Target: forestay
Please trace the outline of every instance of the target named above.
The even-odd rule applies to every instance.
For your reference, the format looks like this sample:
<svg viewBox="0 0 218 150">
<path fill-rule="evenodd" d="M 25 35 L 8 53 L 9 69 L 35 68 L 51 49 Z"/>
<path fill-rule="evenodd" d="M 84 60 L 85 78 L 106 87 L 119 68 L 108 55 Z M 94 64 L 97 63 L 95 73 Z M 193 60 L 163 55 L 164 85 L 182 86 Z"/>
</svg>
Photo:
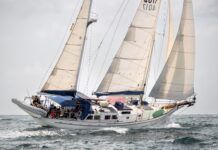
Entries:
<svg viewBox="0 0 218 150">
<path fill-rule="evenodd" d="M 155 36 L 155 40 L 152 52 L 151 60 L 150 60 L 148 76 L 147 80 L 147 84 L 145 88 L 146 94 L 151 91 L 159 76 L 167 60 L 168 48 L 168 44 L 171 36 L 170 27 L 172 23 L 169 22 L 171 22 L 169 4 L 169 0 L 162 0 L 161 3 L 157 22 L 157 26 Z M 176 34 L 176 36 L 178 32 L 177 30 Z"/>
<path fill-rule="evenodd" d="M 179 30 L 175 41 L 166 63 L 156 83 L 151 91 L 149 95 L 150 97 L 154 97 L 158 99 L 167 99 L 180 100 L 185 99 L 193 95 L 194 93 L 194 73 L 195 51 L 195 41 L 194 24 L 193 15 L 192 0 L 184 0 L 184 3 L 182 17 Z"/>
<path fill-rule="evenodd" d="M 80 63 L 84 46 L 85 39 L 87 27 L 87 25 L 89 18 L 91 4 L 91 0 L 84 0 L 78 16 L 76 20 L 75 24 L 73 24 L 70 30 L 70 35 L 66 43 L 62 53 L 59 58 L 59 59 L 54 68 L 46 83 L 44 85 L 42 89 L 42 91 L 49 90 L 69 90 L 76 89 L 77 84 L 77 80 L 80 67 Z"/>
<path fill-rule="evenodd" d="M 117 92 L 122 94 L 122 91 L 131 91 L 132 95 L 134 92 L 139 93 L 144 91 L 145 83 L 147 72 L 151 51 L 153 46 L 156 23 L 158 12 L 159 12 L 160 0 L 141 0 L 138 8 L 134 18 L 129 28 L 125 38 L 112 63 L 97 91 L 99 93 L 112 93 Z"/>
</svg>

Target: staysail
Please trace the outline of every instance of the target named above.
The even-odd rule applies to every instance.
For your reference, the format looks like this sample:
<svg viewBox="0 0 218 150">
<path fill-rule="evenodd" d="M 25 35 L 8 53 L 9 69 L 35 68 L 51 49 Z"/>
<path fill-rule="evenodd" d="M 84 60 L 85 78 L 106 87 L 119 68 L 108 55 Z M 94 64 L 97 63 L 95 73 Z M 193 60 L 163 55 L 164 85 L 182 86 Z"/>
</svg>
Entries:
<svg viewBox="0 0 218 150">
<path fill-rule="evenodd" d="M 150 97 L 154 97 L 158 99 L 165 99 L 182 100 L 187 98 L 193 95 L 194 93 L 194 79 L 195 45 L 195 37 L 194 26 L 193 11 L 192 0 L 184 0 L 182 17 L 178 33 L 176 37 L 176 39 L 173 45 L 168 58 L 164 67 L 150 93 L 149 94 Z"/>
<path fill-rule="evenodd" d="M 144 93 L 145 82 L 148 68 L 149 60 L 154 41 L 154 37 L 156 25 L 156 19 L 158 15 L 160 3 L 161 0 L 141 0 L 138 8 L 134 18 L 129 28 L 125 38 L 121 46 L 113 60 L 111 65 L 100 85 L 97 90 L 96 95 L 124 94 L 137 95 Z"/>
<path fill-rule="evenodd" d="M 90 11 L 91 7 L 91 0 L 84 0 L 78 16 L 74 25 L 73 23 L 72 26 L 70 30 L 70 35 L 66 43 L 62 53 L 59 58 L 52 72 L 48 78 L 42 89 L 42 91 L 46 91 L 59 90 L 57 91 L 66 90 L 76 90 L 78 74 L 79 74 L 80 64 L 81 59 L 83 51 L 85 40 L 88 22 L 89 20 Z"/>
<path fill-rule="evenodd" d="M 155 36 L 155 40 L 152 52 L 151 60 L 150 61 L 148 75 L 146 83 L 147 83 L 145 90 L 146 93 L 152 89 L 163 67 L 166 62 L 166 58 L 168 53 L 168 44 L 171 37 L 170 27 L 171 25 L 170 17 L 169 0 L 162 0 L 161 3 L 159 13 L 157 20 L 157 24 Z"/>
</svg>

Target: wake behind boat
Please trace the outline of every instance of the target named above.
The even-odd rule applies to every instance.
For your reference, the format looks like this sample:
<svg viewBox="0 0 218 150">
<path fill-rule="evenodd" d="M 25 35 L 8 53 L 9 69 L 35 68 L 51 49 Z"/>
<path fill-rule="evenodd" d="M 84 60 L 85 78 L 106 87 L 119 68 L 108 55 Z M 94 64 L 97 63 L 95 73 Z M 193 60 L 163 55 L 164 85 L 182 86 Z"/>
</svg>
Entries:
<svg viewBox="0 0 218 150">
<path fill-rule="evenodd" d="M 97 89 L 93 89 L 95 96 L 88 92 L 88 96 L 78 91 L 78 81 L 80 73 L 86 36 L 87 28 L 97 20 L 90 18 L 92 0 L 84 0 L 78 16 L 75 23 L 71 24 L 70 35 L 60 56 L 55 66 L 47 80 L 38 94 L 27 98 L 22 102 L 16 99 L 12 99 L 13 102 L 30 115 L 40 124 L 43 126 L 72 129 L 93 129 L 105 127 L 121 127 L 138 129 L 139 128 L 158 126 L 163 125 L 175 111 L 185 106 L 191 106 L 195 104 L 194 81 L 194 59 L 195 53 L 194 42 L 195 38 L 194 33 L 194 25 L 192 5 L 192 0 L 180 0 L 179 9 L 175 9 L 172 4 L 178 0 L 152 0 L 154 1 L 141 0 L 131 24 L 128 29 L 126 35 L 109 68 Z M 173 11 L 179 11 L 179 13 L 172 14 Z M 147 102 L 148 99 L 153 99 L 153 101 Z M 89 82 L 93 82 L 92 77 Z"/>
</svg>

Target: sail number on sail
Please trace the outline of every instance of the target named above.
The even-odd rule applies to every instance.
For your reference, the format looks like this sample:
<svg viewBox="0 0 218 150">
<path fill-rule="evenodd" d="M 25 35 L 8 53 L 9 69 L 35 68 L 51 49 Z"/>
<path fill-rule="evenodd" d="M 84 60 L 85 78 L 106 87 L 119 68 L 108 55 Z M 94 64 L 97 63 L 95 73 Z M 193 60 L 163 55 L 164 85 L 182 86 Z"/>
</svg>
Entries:
<svg viewBox="0 0 218 150">
<path fill-rule="evenodd" d="M 155 11 L 156 9 L 155 4 L 156 4 L 158 0 L 144 0 L 143 9 L 149 11 Z"/>
</svg>

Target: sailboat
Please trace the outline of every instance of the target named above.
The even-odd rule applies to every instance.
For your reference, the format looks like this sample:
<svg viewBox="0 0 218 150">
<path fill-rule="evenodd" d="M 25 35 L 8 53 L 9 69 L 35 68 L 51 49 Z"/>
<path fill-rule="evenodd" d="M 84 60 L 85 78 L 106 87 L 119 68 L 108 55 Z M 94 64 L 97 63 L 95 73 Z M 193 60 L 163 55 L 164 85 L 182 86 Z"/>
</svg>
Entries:
<svg viewBox="0 0 218 150">
<path fill-rule="evenodd" d="M 183 107 L 189 107 L 195 104 L 194 79 L 195 38 L 192 0 L 179 0 L 182 6 L 178 9 L 171 6 L 176 0 L 140 0 L 134 17 L 129 27 L 125 37 L 104 77 L 92 96 L 88 96 L 77 90 L 82 60 L 86 38 L 87 28 L 97 20 L 90 19 L 92 0 L 84 0 L 75 23 L 71 24 L 70 35 L 60 56 L 50 75 L 39 93 L 31 97 L 26 97 L 23 102 L 16 99 L 12 99 L 13 104 L 14 103 L 34 118 L 37 122 L 43 126 L 71 129 L 95 129 L 107 127 L 122 127 L 134 129 L 150 127 L 158 125 L 162 125 L 167 122 L 172 114 Z M 180 11 L 176 17 L 172 12 L 174 8 Z M 148 98 L 152 101 L 147 102 Z"/>
</svg>

